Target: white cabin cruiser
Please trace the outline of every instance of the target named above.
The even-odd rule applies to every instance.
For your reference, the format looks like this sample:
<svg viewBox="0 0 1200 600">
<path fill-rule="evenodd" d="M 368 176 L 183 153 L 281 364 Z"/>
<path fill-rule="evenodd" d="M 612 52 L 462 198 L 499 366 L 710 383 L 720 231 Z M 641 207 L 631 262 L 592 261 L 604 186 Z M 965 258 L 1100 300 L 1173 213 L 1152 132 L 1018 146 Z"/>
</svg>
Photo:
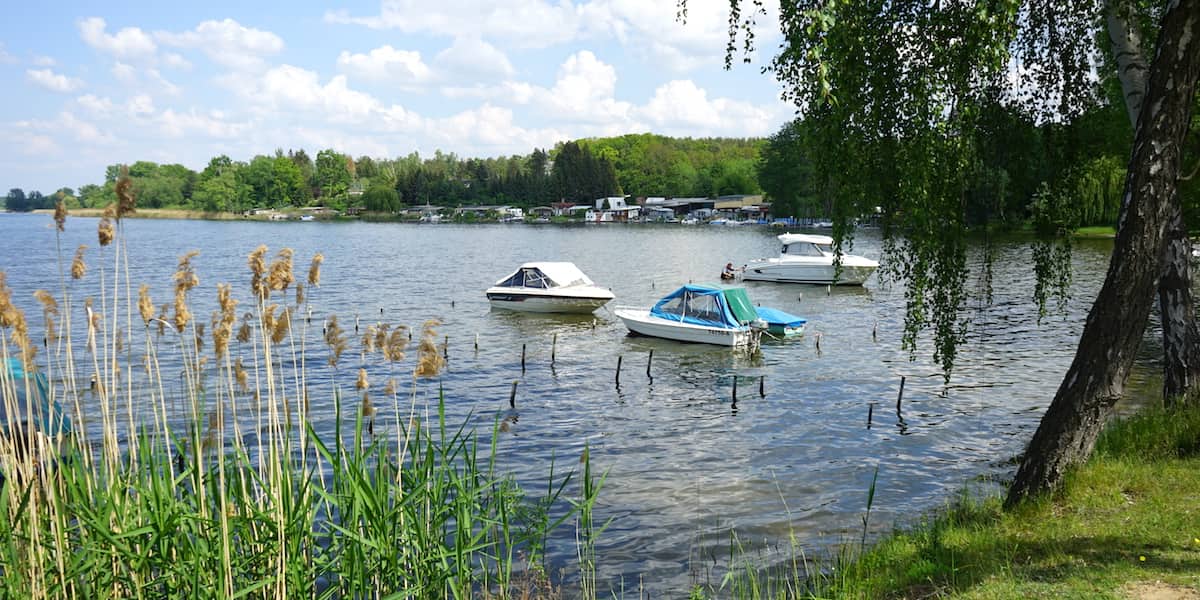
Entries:
<svg viewBox="0 0 1200 600">
<path fill-rule="evenodd" d="M 571 262 L 533 262 L 523 264 L 514 272 L 485 291 L 492 307 L 519 311 L 549 313 L 590 313 L 612 300 L 615 296 L 611 291 L 599 287 Z"/>
<path fill-rule="evenodd" d="M 744 280 L 818 284 L 849 285 L 861 285 L 879 267 L 878 262 L 858 255 L 843 254 L 841 258 L 841 271 L 837 272 L 834 266 L 833 238 L 822 235 L 784 233 L 777 237 L 783 245 L 779 257 L 757 259 L 747 264 L 742 275 Z"/>
</svg>

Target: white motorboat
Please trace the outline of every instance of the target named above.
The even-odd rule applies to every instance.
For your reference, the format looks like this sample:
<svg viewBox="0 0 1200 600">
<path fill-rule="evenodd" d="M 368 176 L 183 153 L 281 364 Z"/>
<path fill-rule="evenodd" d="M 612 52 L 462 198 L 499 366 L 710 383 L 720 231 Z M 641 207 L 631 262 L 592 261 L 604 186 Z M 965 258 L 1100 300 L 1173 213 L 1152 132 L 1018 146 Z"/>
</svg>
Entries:
<svg viewBox="0 0 1200 600">
<path fill-rule="evenodd" d="M 571 262 L 532 262 L 523 264 L 514 272 L 485 291 L 492 307 L 519 311 L 549 313 L 590 313 L 615 298 L 611 291 L 599 287 Z"/>
<path fill-rule="evenodd" d="M 833 240 L 830 236 L 786 233 L 776 237 L 782 242 L 782 249 L 779 257 L 757 259 L 747 264 L 742 275 L 743 280 L 840 285 L 861 285 L 879 267 L 878 262 L 858 255 L 842 254 L 840 273 L 834 266 Z"/>
<path fill-rule="evenodd" d="M 766 324 L 759 319 L 754 307 L 743 288 L 723 289 L 699 285 L 685 285 L 662 299 L 651 308 L 617 307 L 613 313 L 623 321 L 630 331 L 637 334 L 686 342 L 703 343 L 734 347 L 757 347 Z"/>
</svg>

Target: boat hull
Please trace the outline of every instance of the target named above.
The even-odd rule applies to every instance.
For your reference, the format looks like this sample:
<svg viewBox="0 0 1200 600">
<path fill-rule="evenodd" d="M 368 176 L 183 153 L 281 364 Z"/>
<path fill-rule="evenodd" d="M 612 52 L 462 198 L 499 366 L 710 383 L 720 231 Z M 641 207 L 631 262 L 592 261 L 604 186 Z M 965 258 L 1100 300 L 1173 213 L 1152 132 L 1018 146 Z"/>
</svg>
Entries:
<svg viewBox="0 0 1200 600">
<path fill-rule="evenodd" d="M 589 314 L 608 303 L 613 297 L 567 294 L 530 293 L 511 290 L 493 288 L 488 290 L 486 294 L 492 307 L 501 309 L 517 311 L 543 313 Z"/>
<path fill-rule="evenodd" d="M 875 264 L 843 264 L 840 274 L 835 273 L 835 268 L 831 264 L 813 263 L 775 258 L 750 262 L 746 267 L 742 275 L 743 280 L 830 285 L 862 285 L 877 268 Z"/>
<path fill-rule="evenodd" d="M 727 329 L 690 324 L 651 316 L 649 310 L 623 307 L 614 310 L 614 314 L 621 319 L 630 331 L 637 334 L 685 342 L 701 343 L 732 347 L 748 346 L 753 343 L 757 333 L 748 327 L 733 329 Z"/>
</svg>

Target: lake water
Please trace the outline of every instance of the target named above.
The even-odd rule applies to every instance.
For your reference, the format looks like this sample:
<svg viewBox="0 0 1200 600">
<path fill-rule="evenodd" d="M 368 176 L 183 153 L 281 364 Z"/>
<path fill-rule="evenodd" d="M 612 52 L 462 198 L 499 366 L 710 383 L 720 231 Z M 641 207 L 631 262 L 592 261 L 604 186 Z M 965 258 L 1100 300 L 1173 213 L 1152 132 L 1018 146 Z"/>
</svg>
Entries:
<svg viewBox="0 0 1200 600">
<path fill-rule="evenodd" d="M 930 361 L 927 343 L 913 360 L 900 347 L 905 303 L 901 289 L 871 279 L 863 289 L 745 282 L 752 300 L 810 319 L 804 338 L 766 343 L 756 358 L 719 348 L 632 337 L 607 308 L 590 317 L 553 317 L 491 310 L 482 291 L 526 260 L 570 260 L 617 296 L 616 305 L 647 306 L 685 282 L 713 282 L 724 264 L 777 254 L 776 231 L 758 227 L 457 225 L 229 222 L 129 220 L 125 225 L 135 283 L 150 283 L 157 302 L 168 301 L 177 258 L 194 248 L 201 285 L 192 295 L 202 321 L 215 305 L 215 283 L 231 282 L 242 301 L 249 299 L 246 255 L 259 244 L 295 249 L 298 280 L 316 251 L 325 255 L 321 289 L 309 292 L 315 320 L 336 313 L 347 333 L 380 320 L 418 328 L 425 319 L 439 318 L 448 341 L 448 369 L 441 377 L 451 424 L 470 420 L 486 439 L 497 417 L 519 417 L 499 441 L 502 464 L 532 492 L 544 489 L 546 472 L 571 469 L 586 446 L 595 468 L 608 474 L 596 511 L 598 521 L 613 519 L 597 547 L 599 591 L 644 589 L 676 595 L 696 580 L 718 582 L 732 532 L 769 563 L 792 534 L 810 556 L 859 536 L 871 476 L 879 469 L 871 523 L 876 534 L 944 504 L 968 483 L 1012 475 L 1012 458 L 1026 444 L 1072 358 L 1088 307 L 1103 277 L 1112 242 L 1082 240 L 1075 249 L 1072 296 L 1064 313 L 1036 320 L 1030 252 L 1023 243 L 1002 244 L 996 254 L 993 303 L 972 302 L 969 332 L 949 385 Z M 59 290 L 53 223 L 48 215 L 1 215 L 0 260 L 17 303 L 38 316 L 33 289 Z M 72 288 L 75 298 L 97 293 L 96 219 L 70 219 L 61 245 L 68 264 L 77 244 L 89 244 L 89 277 Z M 574 565 L 574 533 L 568 525 L 554 539 L 555 567 Z M 1143 359 L 1131 382 L 1138 394 L 1157 394 L 1151 360 Z M 360 359 L 351 351 L 339 371 L 321 375 L 351 390 Z M 878 258 L 878 241 L 871 231 L 860 232 L 854 252 Z M 329 427 L 333 404 L 313 396 L 313 415 Z M 376 383 L 388 373 L 374 358 L 365 365 Z M 1148 332 L 1142 355 L 1153 358 L 1158 340 Z M 512 381 L 519 381 L 516 411 L 507 406 Z M 907 377 L 901 414 L 895 408 L 901 376 Z M 319 347 L 320 327 L 312 328 L 310 345 Z M 614 381 L 618 356 L 624 363 L 619 385 Z M 653 349 L 652 377 L 646 377 L 647 357 Z M 734 377 L 739 380 L 737 403 L 731 402 Z M 873 427 L 867 428 L 868 409 L 874 402 Z M 413 351 L 401 370 L 411 371 Z"/>
</svg>

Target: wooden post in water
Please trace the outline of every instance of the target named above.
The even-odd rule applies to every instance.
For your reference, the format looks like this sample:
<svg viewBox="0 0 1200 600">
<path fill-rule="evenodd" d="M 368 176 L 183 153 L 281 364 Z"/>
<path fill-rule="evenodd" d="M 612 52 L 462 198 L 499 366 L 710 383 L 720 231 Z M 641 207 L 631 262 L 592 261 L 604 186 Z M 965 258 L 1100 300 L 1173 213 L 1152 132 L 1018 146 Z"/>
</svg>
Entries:
<svg viewBox="0 0 1200 600">
<path fill-rule="evenodd" d="M 867 427 L 870 430 L 872 426 L 873 414 L 874 402 L 869 404 Z"/>
<path fill-rule="evenodd" d="M 733 377 L 732 390 L 732 402 L 735 403 L 737 402 L 737 385 L 738 379 L 735 373 Z"/>
<path fill-rule="evenodd" d="M 522 344 L 521 363 L 522 373 L 524 373 L 526 369 L 526 344 Z"/>
<path fill-rule="evenodd" d="M 652 348 L 649 352 L 646 369 L 646 373 L 647 377 L 651 377 L 651 366 L 653 358 L 653 354 L 654 352 Z"/>
<path fill-rule="evenodd" d="M 765 398 L 765 375 L 760 376 L 759 388 L 759 393 L 761 398 Z"/>
<path fill-rule="evenodd" d="M 877 341 L 877 331 L 878 323 L 879 322 L 875 321 L 872 331 L 872 341 L 875 342 Z"/>
<path fill-rule="evenodd" d="M 900 385 L 899 391 L 896 403 L 896 408 L 898 416 L 901 411 L 901 406 L 905 383 L 906 377 L 902 375 Z"/>
<path fill-rule="evenodd" d="M 478 333 L 476 333 L 474 339 L 474 348 L 477 352 L 479 347 L 478 341 L 479 339 Z"/>
<path fill-rule="evenodd" d="M 515 399 L 517 390 L 518 382 L 517 380 L 513 380 L 510 395 L 510 408 L 515 409 Z"/>
<path fill-rule="evenodd" d="M 822 335 L 819 331 L 815 336 L 815 340 L 816 350 L 819 355 L 821 351 L 821 346 L 820 344 Z"/>
<path fill-rule="evenodd" d="M 444 335 L 443 352 L 443 358 L 448 360 L 448 335 Z"/>
<path fill-rule="evenodd" d="M 551 365 L 554 365 L 556 358 L 556 353 L 557 333 L 554 333 L 552 339 Z"/>
<path fill-rule="evenodd" d="M 622 360 L 623 358 L 620 354 L 618 357 L 616 372 L 615 377 L 615 384 L 619 385 L 621 370 Z"/>
</svg>

